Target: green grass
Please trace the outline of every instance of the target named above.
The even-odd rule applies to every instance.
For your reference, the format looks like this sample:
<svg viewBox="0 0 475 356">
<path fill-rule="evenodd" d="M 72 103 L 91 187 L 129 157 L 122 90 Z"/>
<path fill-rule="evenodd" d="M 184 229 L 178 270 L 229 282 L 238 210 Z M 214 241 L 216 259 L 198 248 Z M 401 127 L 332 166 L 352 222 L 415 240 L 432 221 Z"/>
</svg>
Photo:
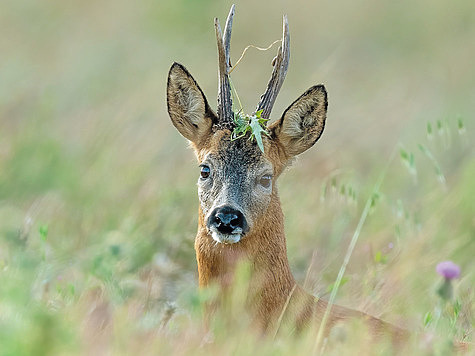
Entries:
<svg viewBox="0 0 475 356">
<path fill-rule="evenodd" d="M 213 334 L 205 336 L 201 305 L 213 292 L 198 292 L 193 240 L 197 225 L 196 164 L 186 143 L 173 128 L 166 112 L 165 91 L 167 70 L 175 59 L 188 67 L 214 107 L 216 92 L 216 52 L 212 17 L 219 16 L 223 21 L 230 4 L 210 1 L 71 2 L 67 3 L 6 0 L 0 8 L 0 355 L 103 354 L 311 354 L 317 336 L 308 331 L 299 337 L 265 340 L 249 333 L 238 292 L 228 317 L 218 316 L 212 325 Z M 292 37 L 292 56 L 288 76 L 273 112 L 276 117 L 309 86 L 324 81 L 329 93 L 328 121 L 322 139 L 281 177 L 279 187 L 285 216 L 289 258 L 294 276 L 308 291 L 328 298 L 368 197 L 394 149 L 398 154 L 389 166 L 378 196 L 363 227 L 335 299 L 339 304 L 359 309 L 427 335 L 424 347 L 414 341 L 411 354 L 450 354 L 448 342 L 455 339 L 473 340 L 474 308 L 475 174 L 474 143 L 475 53 L 475 11 L 473 1 L 445 2 L 324 2 L 309 4 L 303 0 L 270 8 L 248 0 L 237 4 L 231 55 L 235 61 L 248 44 L 264 46 L 280 37 L 282 13 L 287 13 Z M 249 51 L 232 76 L 246 112 L 251 112 L 267 82 L 274 52 Z M 324 355 L 369 354 L 361 325 L 337 331 L 326 344 Z M 442 280 L 435 272 L 436 263 L 451 259 L 462 267 L 462 277 L 455 282 L 455 302 L 443 304 L 435 292 Z"/>
</svg>

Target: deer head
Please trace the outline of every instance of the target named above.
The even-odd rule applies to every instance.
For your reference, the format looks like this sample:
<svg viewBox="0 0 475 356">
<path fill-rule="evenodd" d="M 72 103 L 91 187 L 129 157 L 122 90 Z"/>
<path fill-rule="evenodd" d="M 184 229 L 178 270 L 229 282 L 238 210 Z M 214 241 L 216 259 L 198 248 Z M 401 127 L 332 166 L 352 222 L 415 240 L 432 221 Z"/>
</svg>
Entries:
<svg viewBox="0 0 475 356">
<path fill-rule="evenodd" d="M 223 37 L 218 19 L 215 20 L 219 65 L 219 78 L 217 114 L 211 109 L 203 92 L 186 68 L 180 64 L 174 62 L 169 71 L 167 90 L 168 111 L 173 124 L 182 135 L 191 142 L 200 166 L 200 176 L 198 180 L 198 191 L 200 203 L 200 221 L 199 234 L 218 244 L 237 244 L 247 239 L 256 238 L 269 220 L 264 218 L 269 214 L 271 206 L 279 203 L 275 182 L 292 158 L 310 148 L 320 137 L 324 128 L 327 108 L 327 94 L 323 85 L 313 86 L 298 98 L 285 110 L 280 119 L 266 127 L 269 135 L 263 135 L 264 153 L 260 150 L 255 142 L 245 138 L 230 140 L 235 125 L 229 77 L 230 63 L 230 41 L 234 10 L 234 4 L 227 19 Z M 262 110 L 261 117 L 269 119 L 274 102 L 286 75 L 290 54 L 288 21 L 284 15 L 282 43 L 273 62 L 273 71 L 268 85 L 257 106 L 256 111 Z"/>
</svg>

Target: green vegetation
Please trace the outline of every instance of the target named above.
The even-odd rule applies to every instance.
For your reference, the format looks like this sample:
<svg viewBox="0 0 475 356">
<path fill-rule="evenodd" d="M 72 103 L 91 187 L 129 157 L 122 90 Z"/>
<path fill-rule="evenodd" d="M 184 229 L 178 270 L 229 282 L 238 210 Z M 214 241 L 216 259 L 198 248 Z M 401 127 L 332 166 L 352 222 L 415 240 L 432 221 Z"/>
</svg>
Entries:
<svg viewBox="0 0 475 356">
<path fill-rule="evenodd" d="M 261 151 L 264 152 L 264 148 L 262 138 L 262 134 L 269 135 L 266 129 L 266 123 L 269 119 L 262 118 L 261 115 L 263 110 L 258 110 L 252 115 L 246 115 L 239 111 L 234 113 L 234 121 L 236 126 L 232 134 L 232 140 L 236 140 L 245 137 L 249 132 L 249 140 L 253 140 L 255 139 Z"/>
<path fill-rule="evenodd" d="M 228 313 L 217 317 L 208 336 L 203 326 L 201 305 L 214 291 L 198 291 L 193 244 L 197 223 L 196 179 L 199 171 L 185 142 L 171 124 L 166 111 L 165 92 L 167 71 L 174 60 L 186 64 L 214 107 L 217 66 L 213 17 L 225 18 L 231 4 L 217 1 L 57 1 L 5 0 L 0 6 L 0 355 L 129 354 L 198 354 L 280 355 L 311 354 L 316 336 L 309 332 L 294 338 L 263 339 L 250 332 L 242 307 L 245 299 L 237 287 Z M 237 4 L 231 51 L 234 60 L 248 44 L 265 45 L 280 37 L 282 14 L 287 12 L 293 44 L 289 72 L 273 111 L 273 121 L 307 88 L 322 81 L 330 94 L 327 125 L 320 141 L 280 178 L 279 189 L 285 214 L 289 258 L 294 276 L 308 291 L 329 298 L 366 202 L 371 199 L 368 214 L 336 294 L 336 303 L 359 309 L 426 335 L 412 345 L 411 354 L 450 355 L 452 339 L 474 340 L 475 262 L 475 147 L 474 79 L 475 2 L 391 1 L 295 2 L 273 6 L 248 0 Z M 269 78 L 274 49 L 266 52 L 249 51 L 233 74 L 233 83 L 240 95 L 245 112 L 252 112 Z M 325 355 L 370 354 L 360 324 L 335 332 L 325 345 Z M 442 299 L 437 292 L 444 281 L 435 271 L 437 263 L 450 259 L 461 267 L 460 277 L 451 282 L 451 300 Z M 375 195 L 372 188 L 386 168 L 385 178 Z M 388 355 L 389 344 L 374 353 Z M 239 283 L 246 283 L 244 269 Z"/>
</svg>

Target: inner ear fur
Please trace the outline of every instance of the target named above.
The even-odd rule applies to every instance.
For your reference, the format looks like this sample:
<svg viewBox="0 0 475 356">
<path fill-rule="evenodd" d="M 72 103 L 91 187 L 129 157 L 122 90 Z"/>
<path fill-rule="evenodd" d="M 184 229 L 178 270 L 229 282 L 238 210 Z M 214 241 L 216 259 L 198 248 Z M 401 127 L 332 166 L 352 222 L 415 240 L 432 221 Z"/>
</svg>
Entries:
<svg viewBox="0 0 475 356">
<path fill-rule="evenodd" d="M 196 144 L 198 144 L 210 134 L 213 125 L 216 121 L 216 116 L 209 106 L 206 98 L 203 92 L 186 68 L 182 65 L 174 62 L 169 71 L 167 85 L 167 103 L 169 115 L 173 124 L 180 133 L 186 138 Z"/>
<path fill-rule="evenodd" d="M 284 112 L 281 119 L 272 124 L 269 129 L 273 136 L 282 146 L 288 158 L 298 155 L 313 146 L 320 137 L 324 129 L 328 104 L 326 88 L 322 85 L 315 85 L 309 89 L 289 106 Z"/>
</svg>

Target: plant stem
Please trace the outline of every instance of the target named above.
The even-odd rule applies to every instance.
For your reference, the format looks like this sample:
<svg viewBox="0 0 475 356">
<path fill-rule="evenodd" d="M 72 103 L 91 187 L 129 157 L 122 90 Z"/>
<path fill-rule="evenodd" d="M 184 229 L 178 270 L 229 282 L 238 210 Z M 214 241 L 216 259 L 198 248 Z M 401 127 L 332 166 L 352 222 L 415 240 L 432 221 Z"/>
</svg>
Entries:
<svg viewBox="0 0 475 356">
<path fill-rule="evenodd" d="M 229 77 L 229 81 L 231 88 L 232 95 L 235 96 L 238 102 L 240 107 L 240 111 L 244 110 L 243 109 L 242 104 L 236 90 L 234 85 L 232 81 L 230 75 Z M 232 110 L 235 112 L 236 112 L 236 110 Z M 233 101 L 233 105 L 234 107 L 234 103 Z"/>
<path fill-rule="evenodd" d="M 279 43 L 283 40 L 279 39 L 270 44 L 268 47 L 264 48 L 259 47 L 254 45 L 249 45 L 245 48 L 240 57 L 231 69 L 230 68 L 229 74 L 234 70 L 241 61 L 243 58 L 248 49 L 251 48 L 251 47 L 261 51 L 266 51 L 270 49 L 274 44 Z"/>
<path fill-rule="evenodd" d="M 395 155 L 396 149 L 394 149 L 386 166 L 380 175 L 368 199 L 367 200 L 358 224 L 348 247 L 343 263 L 340 269 L 329 299 L 328 304 L 322 319 L 314 346 L 313 352 L 314 356 L 319 354 L 323 338 L 325 327 L 333 305 L 344 274 L 364 224 L 369 213 L 374 199 L 380 188 L 390 165 Z"/>
</svg>

